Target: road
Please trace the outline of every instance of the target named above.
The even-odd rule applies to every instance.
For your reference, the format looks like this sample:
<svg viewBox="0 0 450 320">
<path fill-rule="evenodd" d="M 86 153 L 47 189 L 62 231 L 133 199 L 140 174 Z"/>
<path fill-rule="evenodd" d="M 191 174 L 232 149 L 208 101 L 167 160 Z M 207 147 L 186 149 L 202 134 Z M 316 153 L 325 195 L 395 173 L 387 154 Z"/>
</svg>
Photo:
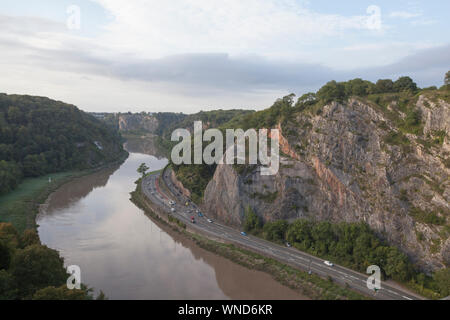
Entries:
<svg viewBox="0 0 450 320">
<path fill-rule="evenodd" d="M 159 181 L 160 173 L 155 173 L 148 176 L 142 181 L 142 189 L 149 200 L 167 212 L 193 228 L 220 239 L 242 246 L 291 265 L 303 270 L 311 272 L 325 278 L 330 277 L 336 282 L 342 285 L 348 285 L 353 289 L 365 294 L 375 299 L 386 300 L 416 300 L 419 298 L 400 289 L 389 286 L 382 282 L 382 288 L 376 293 L 372 290 L 368 289 L 366 283 L 369 275 L 362 274 L 344 267 L 336 265 L 331 267 L 324 264 L 324 260 L 310 255 L 293 248 L 286 247 L 252 236 L 242 236 L 241 231 L 214 221 L 212 223 L 208 222 L 208 214 L 203 211 L 204 217 L 199 217 L 196 211 L 200 209 L 194 204 L 190 202 L 188 206 L 185 205 L 188 200 L 169 179 L 170 170 L 166 170 L 162 182 Z M 194 225 L 191 221 L 191 216 L 195 217 L 196 222 Z M 170 205 L 170 201 L 175 201 L 174 205 Z M 171 212 L 171 208 L 175 208 L 175 212 Z M 160 186 L 159 183 L 164 183 L 164 186 Z"/>
</svg>

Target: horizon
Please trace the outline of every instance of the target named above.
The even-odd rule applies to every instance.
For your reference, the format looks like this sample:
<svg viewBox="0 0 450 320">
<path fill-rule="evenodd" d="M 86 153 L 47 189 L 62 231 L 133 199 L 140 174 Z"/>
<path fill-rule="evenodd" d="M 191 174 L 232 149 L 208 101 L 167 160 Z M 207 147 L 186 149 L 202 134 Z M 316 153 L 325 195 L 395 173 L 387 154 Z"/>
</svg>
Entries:
<svg viewBox="0 0 450 320">
<path fill-rule="evenodd" d="M 337 4 L 320 1 L 269 0 L 240 2 L 236 0 L 228 2 L 226 8 L 215 1 L 173 1 L 169 4 L 151 0 L 129 0 L 126 5 L 117 0 L 41 1 L 37 4 L 22 0 L 4 4 L 0 5 L 0 23 L 5 31 L 0 36 L 0 56 L 5 74 L 0 83 L 1 91 L 10 94 L 22 94 L 42 96 L 72 104 L 87 112 L 171 112 L 193 114 L 201 111 L 237 109 L 260 110 L 270 107 L 276 99 L 291 93 L 298 95 L 317 90 L 330 80 L 343 81 L 360 78 L 374 82 L 378 79 L 396 79 L 402 76 L 410 76 L 420 87 L 441 86 L 450 65 L 450 45 L 446 31 L 450 26 L 445 14 L 450 8 L 450 4 L 437 1 L 360 1 L 356 4 L 349 2 Z"/>
</svg>

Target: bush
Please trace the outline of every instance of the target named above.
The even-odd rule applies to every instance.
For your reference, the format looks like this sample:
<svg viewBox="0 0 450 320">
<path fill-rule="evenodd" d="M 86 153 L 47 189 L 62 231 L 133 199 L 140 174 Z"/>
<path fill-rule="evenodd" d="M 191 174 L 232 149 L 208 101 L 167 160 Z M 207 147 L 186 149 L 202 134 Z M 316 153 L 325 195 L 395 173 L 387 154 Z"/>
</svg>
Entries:
<svg viewBox="0 0 450 320">
<path fill-rule="evenodd" d="M 261 218 L 257 215 L 256 214 L 250 206 L 249 206 L 246 211 L 245 219 L 243 225 L 244 231 L 254 233 L 258 233 L 261 231 L 262 225 L 263 224 Z"/>
</svg>

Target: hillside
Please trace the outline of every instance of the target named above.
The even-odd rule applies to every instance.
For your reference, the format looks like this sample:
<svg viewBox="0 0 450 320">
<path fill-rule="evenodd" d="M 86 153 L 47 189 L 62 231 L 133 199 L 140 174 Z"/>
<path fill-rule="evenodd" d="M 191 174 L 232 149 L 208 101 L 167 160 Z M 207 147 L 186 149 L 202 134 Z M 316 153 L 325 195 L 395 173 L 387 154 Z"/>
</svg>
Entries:
<svg viewBox="0 0 450 320">
<path fill-rule="evenodd" d="M 203 121 L 205 128 L 216 127 L 228 122 L 233 119 L 253 113 L 253 111 L 245 110 L 216 110 L 212 111 L 203 111 L 193 114 L 174 113 L 170 112 L 150 113 L 143 112 L 139 113 L 120 113 L 116 114 L 104 113 L 98 114 L 96 113 L 92 114 L 112 127 L 116 128 L 121 132 L 128 134 L 139 135 L 143 135 L 154 134 L 169 140 L 172 131 L 178 128 L 186 128 L 192 130 L 194 121 Z"/>
<path fill-rule="evenodd" d="M 119 131 L 129 142 L 133 141 L 133 145 L 139 144 L 148 146 L 145 149 L 150 149 L 162 155 L 170 156 L 170 150 L 176 143 L 170 141 L 172 132 L 179 128 L 185 128 L 193 133 L 193 125 L 195 121 L 202 121 L 204 129 L 219 127 L 231 121 L 231 122 L 253 113 L 255 111 L 234 109 L 236 110 L 225 110 L 203 111 L 193 114 L 174 113 L 170 112 L 149 113 L 145 112 L 137 113 L 92 113 L 93 116 L 107 124 L 109 127 Z"/>
<path fill-rule="evenodd" d="M 0 193 L 6 193 L 14 189 L 24 177 L 36 177 L 50 173 L 76 169 L 83 169 L 97 167 L 120 158 L 124 156 L 120 134 L 97 119 L 74 106 L 42 97 L 0 94 Z"/>
<path fill-rule="evenodd" d="M 307 94 L 294 101 L 293 95 L 278 100 L 271 108 L 233 120 L 221 127 L 234 128 L 281 128 L 281 168 L 276 176 L 261 176 L 255 166 L 180 166 L 174 168 L 178 178 L 192 193 L 193 199 L 202 203 L 205 211 L 215 214 L 215 218 L 228 224 L 243 227 L 249 224 L 249 216 L 254 216 L 254 227 L 264 234 L 262 225 L 272 226 L 272 222 L 285 221 L 292 223 L 298 219 L 309 221 L 324 221 L 332 223 L 366 223 L 378 238 L 398 248 L 409 257 L 414 264 L 427 272 L 439 270 L 450 264 L 450 159 L 450 94 L 448 86 L 419 90 L 412 81 L 403 79 L 400 83 L 383 81 L 376 84 L 360 81 L 345 83 L 330 82 L 316 93 Z M 297 240 L 302 249 L 318 255 L 344 260 L 345 255 L 356 256 L 352 246 L 339 258 L 333 241 L 323 248 L 312 247 L 308 237 L 286 233 L 286 228 L 277 229 L 281 239 Z M 371 240 L 367 240 L 366 251 L 370 253 Z M 362 85 L 363 91 L 358 91 L 358 85 Z M 197 186 L 207 186 L 199 191 Z"/>
<path fill-rule="evenodd" d="M 288 121 L 278 124 L 283 136 L 281 140 L 282 163 L 279 173 L 275 176 L 262 177 L 253 167 L 242 167 L 218 166 L 204 193 L 204 207 L 209 212 L 217 212 L 217 218 L 235 225 L 242 225 L 245 219 L 245 212 L 248 206 L 264 221 L 272 221 L 280 219 L 290 220 L 305 218 L 335 222 L 365 222 L 382 237 L 399 247 L 424 268 L 430 270 L 438 269 L 450 263 L 450 216 L 449 151 L 450 105 L 442 100 L 433 101 L 434 95 L 411 96 L 408 106 L 420 112 L 421 118 L 420 123 L 407 128 L 406 115 L 396 108 L 395 98 L 386 108 L 369 100 L 352 98 L 342 103 L 332 102 L 316 110 L 312 107 L 293 114 Z"/>
</svg>

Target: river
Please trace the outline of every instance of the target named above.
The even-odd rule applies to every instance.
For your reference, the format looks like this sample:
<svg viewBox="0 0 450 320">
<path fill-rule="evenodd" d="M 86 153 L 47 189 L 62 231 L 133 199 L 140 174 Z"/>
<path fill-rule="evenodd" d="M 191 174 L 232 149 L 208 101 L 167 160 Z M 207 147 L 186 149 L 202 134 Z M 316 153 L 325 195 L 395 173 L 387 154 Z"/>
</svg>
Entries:
<svg viewBox="0 0 450 320">
<path fill-rule="evenodd" d="M 129 200 L 131 191 L 135 189 L 134 181 L 138 178 L 137 167 L 144 162 L 149 166 L 151 171 L 163 168 L 167 163 L 167 159 L 133 152 L 122 165 L 76 179 L 64 185 L 50 196 L 37 218 L 38 230 L 42 243 L 51 248 L 58 250 L 65 260 L 65 265 L 78 265 L 81 269 L 81 281 L 97 291 L 101 289 L 111 299 L 292 299 L 304 299 L 301 295 L 275 281 L 266 273 L 247 269 L 226 259 L 198 247 L 190 241 L 167 228 L 157 225 Z"/>
</svg>

